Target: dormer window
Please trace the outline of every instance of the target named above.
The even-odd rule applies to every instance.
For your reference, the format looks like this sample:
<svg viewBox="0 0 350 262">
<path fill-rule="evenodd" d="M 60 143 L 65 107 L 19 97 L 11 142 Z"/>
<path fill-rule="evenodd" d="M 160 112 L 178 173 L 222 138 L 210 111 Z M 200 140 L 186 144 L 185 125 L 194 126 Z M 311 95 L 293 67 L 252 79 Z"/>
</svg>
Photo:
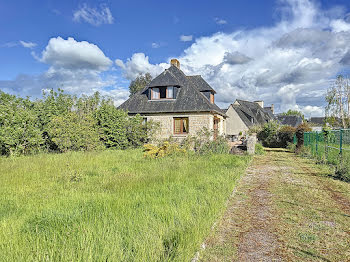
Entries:
<svg viewBox="0 0 350 262">
<path fill-rule="evenodd" d="M 166 87 L 155 87 L 151 88 L 151 98 L 152 100 L 167 99 L 173 99 L 174 97 L 174 88 L 173 86 L 170 86 Z"/>
</svg>

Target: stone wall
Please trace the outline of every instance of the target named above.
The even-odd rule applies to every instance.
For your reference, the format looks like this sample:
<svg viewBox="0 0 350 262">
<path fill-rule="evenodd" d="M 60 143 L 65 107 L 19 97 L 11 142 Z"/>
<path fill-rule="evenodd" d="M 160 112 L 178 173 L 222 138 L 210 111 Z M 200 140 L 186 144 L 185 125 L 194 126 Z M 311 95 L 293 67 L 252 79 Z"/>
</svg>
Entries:
<svg viewBox="0 0 350 262">
<path fill-rule="evenodd" d="M 179 114 L 172 113 L 162 114 L 147 115 L 143 116 L 149 121 L 160 122 L 160 128 L 158 138 L 163 139 L 169 138 L 170 136 L 181 139 L 186 137 L 187 135 L 178 134 L 174 134 L 174 118 L 179 117 L 188 117 L 189 121 L 189 135 L 195 135 L 204 127 L 210 129 L 208 130 L 213 130 L 214 119 L 214 115 L 210 113 L 183 113 Z M 225 119 L 221 116 L 216 116 L 220 119 L 218 127 L 219 133 L 220 135 L 224 135 L 226 130 L 225 129 Z"/>
</svg>

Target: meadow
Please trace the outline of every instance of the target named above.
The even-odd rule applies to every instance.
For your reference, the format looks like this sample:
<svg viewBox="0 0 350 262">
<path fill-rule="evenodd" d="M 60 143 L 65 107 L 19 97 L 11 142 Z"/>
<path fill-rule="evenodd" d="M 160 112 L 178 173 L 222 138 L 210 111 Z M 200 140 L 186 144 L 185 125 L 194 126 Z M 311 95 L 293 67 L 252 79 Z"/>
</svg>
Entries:
<svg viewBox="0 0 350 262">
<path fill-rule="evenodd" d="M 0 158 L 0 261 L 190 261 L 210 231 L 212 225 L 223 213 L 227 201 L 238 179 L 243 173 L 250 160 L 248 156 L 218 155 L 200 156 L 196 155 L 176 156 L 159 159 L 144 159 L 141 150 L 109 150 L 98 152 L 73 152 L 62 154 L 42 154 L 22 157 Z"/>
</svg>

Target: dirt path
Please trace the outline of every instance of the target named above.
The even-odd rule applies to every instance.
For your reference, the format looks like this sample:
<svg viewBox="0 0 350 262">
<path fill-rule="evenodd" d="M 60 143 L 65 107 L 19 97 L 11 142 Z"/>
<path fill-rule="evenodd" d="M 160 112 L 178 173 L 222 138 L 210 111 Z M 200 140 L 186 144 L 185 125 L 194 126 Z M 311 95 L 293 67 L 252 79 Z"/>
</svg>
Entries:
<svg viewBox="0 0 350 262">
<path fill-rule="evenodd" d="M 250 201 L 249 205 L 245 210 L 246 214 L 249 218 L 249 226 L 247 231 L 241 233 L 239 237 L 239 242 L 237 255 L 238 261 L 281 261 L 280 244 L 275 233 L 274 221 L 275 216 L 274 211 L 271 206 L 271 194 L 269 191 L 269 187 L 272 173 L 274 172 L 274 168 L 269 165 L 270 161 L 261 163 L 259 161 L 255 161 L 253 165 L 247 170 L 247 175 L 244 179 L 251 187 L 251 189 L 247 191 L 250 196 Z"/>
<path fill-rule="evenodd" d="M 338 181 L 326 176 L 329 170 L 323 170 L 309 161 L 284 151 L 269 151 L 265 156 L 256 156 L 237 186 L 235 192 L 229 201 L 226 211 L 211 236 L 205 242 L 206 249 L 201 255 L 201 261 L 350 261 L 350 237 L 349 233 L 350 223 L 350 217 L 348 213 L 350 209 L 350 184 Z"/>
</svg>

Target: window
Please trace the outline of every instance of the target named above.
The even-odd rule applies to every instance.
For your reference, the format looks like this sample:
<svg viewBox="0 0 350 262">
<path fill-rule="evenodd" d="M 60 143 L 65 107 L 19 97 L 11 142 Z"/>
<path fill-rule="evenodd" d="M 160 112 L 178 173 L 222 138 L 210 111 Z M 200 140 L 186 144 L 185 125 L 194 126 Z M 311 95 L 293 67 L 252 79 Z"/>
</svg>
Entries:
<svg viewBox="0 0 350 262">
<path fill-rule="evenodd" d="M 159 88 L 153 88 L 151 89 L 152 99 L 159 99 L 160 97 L 160 95 Z"/>
<path fill-rule="evenodd" d="M 170 86 L 172 87 L 167 87 L 167 98 L 174 98 L 174 87 Z"/>
<path fill-rule="evenodd" d="M 174 134 L 187 134 L 188 132 L 189 122 L 187 117 L 185 118 L 174 118 Z"/>
<path fill-rule="evenodd" d="M 174 87 L 172 86 L 168 86 L 170 87 L 160 87 L 152 88 L 151 91 L 151 99 L 173 99 L 174 97 Z"/>
</svg>

